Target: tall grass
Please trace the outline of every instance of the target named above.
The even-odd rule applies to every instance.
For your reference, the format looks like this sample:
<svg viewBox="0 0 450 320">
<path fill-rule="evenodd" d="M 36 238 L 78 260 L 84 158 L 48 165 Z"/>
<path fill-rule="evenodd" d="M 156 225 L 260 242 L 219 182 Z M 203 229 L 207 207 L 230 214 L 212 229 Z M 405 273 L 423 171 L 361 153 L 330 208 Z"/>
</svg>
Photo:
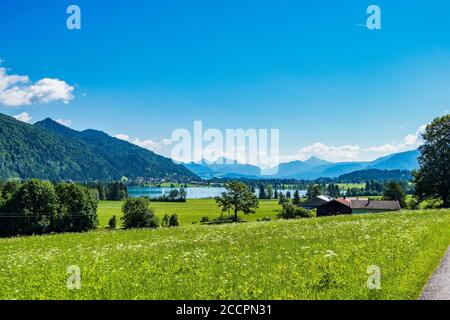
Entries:
<svg viewBox="0 0 450 320">
<path fill-rule="evenodd" d="M 104 230 L 81 234 L 66 234 L 4 239 L 0 239 L 0 298 L 5 299 L 414 299 L 419 296 L 421 289 L 436 266 L 450 242 L 450 210 L 423 211 L 308 219 L 291 221 L 259 222 L 213 226 L 192 225 L 170 229 L 117 231 Z M 367 289 L 367 269 L 371 264 L 381 267 L 381 290 Z M 67 266 L 78 265 L 81 270 L 81 290 L 67 289 Z"/>
</svg>

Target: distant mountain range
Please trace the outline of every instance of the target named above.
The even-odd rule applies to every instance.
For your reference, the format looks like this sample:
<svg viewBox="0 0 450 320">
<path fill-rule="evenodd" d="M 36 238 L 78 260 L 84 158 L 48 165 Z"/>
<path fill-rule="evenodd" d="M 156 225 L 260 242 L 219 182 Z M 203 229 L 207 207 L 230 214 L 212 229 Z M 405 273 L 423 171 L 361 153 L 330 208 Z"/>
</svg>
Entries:
<svg viewBox="0 0 450 320">
<path fill-rule="evenodd" d="M 280 179 L 298 179 L 335 178 L 356 171 L 375 169 L 382 170 L 405 170 L 409 171 L 418 167 L 417 158 L 419 154 L 418 150 L 399 153 L 380 158 L 370 162 L 355 162 L 333 163 L 314 157 L 304 161 L 296 161 L 280 164 L 277 173 L 273 175 L 262 175 L 259 167 L 221 159 L 213 163 L 191 163 L 182 165 L 148 150 L 125 141 L 114 138 L 101 131 L 91 130 L 77 131 L 64 126 L 48 118 L 33 125 L 27 124 L 0 113 L 0 180 L 12 177 L 83 181 L 90 180 L 117 180 L 124 176 L 129 178 L 166 179 L 184 181 L 207 179 L 215 177 L 265 179 L 275 178 Z"/>
<path fill-rule="evenodd" d="M 333 163 L 314 157 L 312 157 L 305 161 L 294 161 L 280 164 L 277 173 L 273 175 L 262 175 L 259 167 L 237 163 L 231 164 L 190 163 L 184 165 L 190 170 L 203 178 L 208 179 L 215 177 L 238 177 L 253 178 L 302 179 L 335 178 L 355 171 L 372 169 L 385 170 L 405 170 L 409 171 L 417 168 L 419 152 L 417 149 L 412 151 L 402 152 L 379 158 L 373 161 L 367 162 L 351 162 Z M 222 163 L 225 163 L 222 158 Z"/>
<path fill-rule="evenodd" d="M 172 160 L 130 143 L 109 136 L 104 132 L 93 130 L 77 131 L 66 127 L 50 119 L 46 119 L 32 125 L 24 123 L 6 115 L 0 114 L 0 179 L 6 179 L 11 177 L 30 178 L 38 178 L 54 180 L 74 180 L 78 181 L 93 180 L 117 180 L 124 176 L 131 178 L 138 178 L 175 179 L 180 181 L 199 180 L 199 177 L 181 165 L 175 164 Z"/>
<path fill-rule="evenodd" d="M 212 163 L 205 161 L 201 164 L 191 163 L 185 164 L 186 167 L 193 172 L 203 178 L 209 179 L 210 178 L 223 176 L 232 177 L 238 177 L 242 176 L 255 178 L 259 176 L 261 171 L 259 167 L 247 164 L 241 164 L 236 161 L 229 160 L 229 159 L 220 158 Z"/>
</svg>

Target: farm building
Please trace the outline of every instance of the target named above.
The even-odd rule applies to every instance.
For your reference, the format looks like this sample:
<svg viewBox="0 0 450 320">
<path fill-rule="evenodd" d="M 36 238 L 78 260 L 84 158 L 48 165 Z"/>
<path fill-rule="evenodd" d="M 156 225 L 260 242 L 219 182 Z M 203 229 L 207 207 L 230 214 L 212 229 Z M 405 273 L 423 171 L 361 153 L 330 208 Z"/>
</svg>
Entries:
<svg viewBox="0 0 450 320">
<path fill-rule="evenodd" d="M 315 209 L 333 200 L 333 198 L 323 195 L 319 195 L 321 196 L 317 196 L 311 199 L 306 200 L 306 201 L 300 204 L 301 207 L 308 210 Z"/>
<path fill-rule="evenodd" d="M 337 215 L 348 214 L 371 213 L 400 210 L 401 208 L 399 202 L 397 201 L 369 200 L 371 199 L 359 200 L 333 199 L 317 207 L 317 216 L 319 217 Z"/>
<path fill-rule="evenodd" d="M 350 202 L 344 199 L 333 199 L 327 203 L 322 205 L 317 208 L 317 217 L 348 214 L 352 214 L 352 210 L 350 204 Z"/>
<path fill-rule="evenodd" d="M 351 200 L 350 203 L 353 213 L 371 213 L 375 212 L 394 211 L 401 210 L 401 207 L 399 201 L 372 200 Z"/>
</svg>

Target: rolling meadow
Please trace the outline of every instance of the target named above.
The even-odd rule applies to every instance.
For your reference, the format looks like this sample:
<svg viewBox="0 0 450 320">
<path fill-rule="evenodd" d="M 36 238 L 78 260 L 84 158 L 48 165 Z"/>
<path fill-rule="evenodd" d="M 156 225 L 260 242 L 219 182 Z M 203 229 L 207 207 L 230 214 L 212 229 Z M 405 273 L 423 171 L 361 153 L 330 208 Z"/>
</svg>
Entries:
<svg viewBox="0 0 450 320">
<path fill-rule="evenodd" d="M 177 214 L 179 217 L 181 225 L 187 225 L 199 223 L 202 217 L 206 216 L 211 220 L 220 216 L 221 212 L 216 203 L 213 199 L 187 199 L 187 202 L 151 202 L 150 207 L 154 210 L 156 215 L 161 218 L 166 214 Z M 242 214 L 242 218 L 247 221 L 256 221 L 268 217 L 275 219 L 281 210 L 281 206 L 278 204 L 278 200 L 260 200 L 259 206 L 255 214 L 244 216 Z M 119 219 L 122 215 L 121 211 L 124 201 L 100 201 L 97 212 L 98 212 L 99 222 L 100 227 L 107 227 L 109 219 L 114 215 Z"/>
<path fill-rule="evenodd" d="M 175 210 L 181 221 L 181 227 L 150 230 L 109 230 L 104 228 L 84 233 L 21 237 L 0 239 L 0 299 L 416 299 L 450 243 L 450 210 L 406 211 L 402 212 L 263 222 L 255 222 L 258 216 L 275 215 L 278 204 L 270 202 L 261 202 L 260 210 L 255 216 L 245 216 L 251 222 L 220 225 L 191 224 L 209 212 L 215 217 L 219 211 L 208 200 L 191 201 L 191 211 L 181 212 L 176 204 L 152 203 L 158 216 Z M 120 214 L 120 203 L 104 202 L 99 209 L 100 221 L 103 226 L 112 214 Z M 81 288 L 73 291 L 67 287 L 69 266 L 78 266 L 81 271 Z M 367 283 L 370 276 L 367 272 L 370 266 L 378 266 L 381 272 L 381 287 L 377 290 L 368 290 Z"/>
</svg>

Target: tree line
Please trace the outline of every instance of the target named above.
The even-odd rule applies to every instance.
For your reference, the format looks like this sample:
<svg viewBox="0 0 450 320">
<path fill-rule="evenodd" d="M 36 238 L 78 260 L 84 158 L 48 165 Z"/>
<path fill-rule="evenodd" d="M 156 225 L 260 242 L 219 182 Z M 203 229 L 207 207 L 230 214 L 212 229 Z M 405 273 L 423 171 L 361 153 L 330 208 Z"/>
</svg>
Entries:
<svg viewBox="0 0 450 320">
<path fill-rule="evenodd" d="M 97 201 L 96 194 L 86 187 L 79 184 L 65 182 L 53 184 L 51 182 L 35 179 L 22 182 L 11 180 L 0 184 L 0 236 L 8 236 L 42 234 L 54 232 L 78 232 L 90 230 L 96 228 L 98 223 L 97 212 Z"/>
<path fill-rule="evenodd" d="M 84 185 L 89 188 L 97 191 L 97 196 L 99 200 L 108 200 L 119 201 L 124 200 L 128 198 L 128 192 L 126 184 L 124 181 L 115 181 L 113 182 L 93 182 L 85 183 Z"/>
<path fill-rule="evenodd" d="M 154 198 L 149 198 L 150 201 L 157 202 L 186 202 L 187 196 L 187 192 L 185 188 L 182 188 L 178 189 L 174 189 L 170 190 L 169 194 L 163 194 L 162 196 Z"/>
</svg>

